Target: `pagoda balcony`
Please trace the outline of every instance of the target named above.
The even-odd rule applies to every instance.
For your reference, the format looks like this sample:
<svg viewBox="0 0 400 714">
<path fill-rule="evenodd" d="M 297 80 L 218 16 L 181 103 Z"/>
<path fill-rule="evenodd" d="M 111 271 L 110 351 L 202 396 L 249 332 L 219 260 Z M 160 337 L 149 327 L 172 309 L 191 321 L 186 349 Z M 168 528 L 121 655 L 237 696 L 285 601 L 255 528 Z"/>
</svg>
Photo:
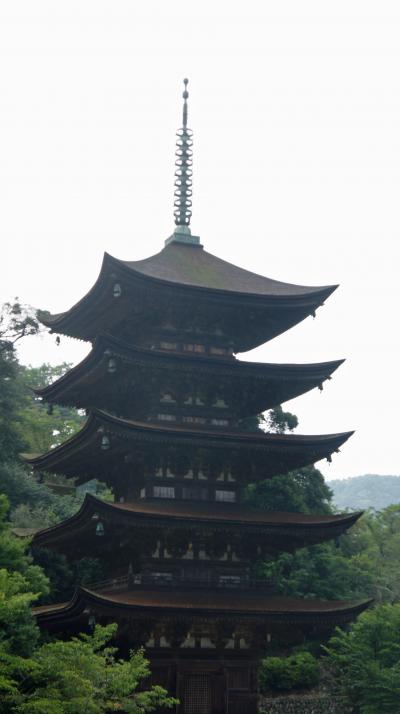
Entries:
<svg viewBox="0 0 400 714">
<path fill-rule="evenodd" d="M 179 587 L 208 590 L 212 589 L 225 590 L 256 591 L 267 596 L 276 595 L 275 582 L 271 579 L 259 579 L 235 576 L 220 576 L 212 572 L 208 577 L 196 577 L 192 575 L 161 573 L 141 573 L 139 574 L 128 575 L 90 583 L 86 586 L 95 592 L 108 591 L 123 591 L 137 589 L 155 589 L 170 590 Z"/>
</svg>

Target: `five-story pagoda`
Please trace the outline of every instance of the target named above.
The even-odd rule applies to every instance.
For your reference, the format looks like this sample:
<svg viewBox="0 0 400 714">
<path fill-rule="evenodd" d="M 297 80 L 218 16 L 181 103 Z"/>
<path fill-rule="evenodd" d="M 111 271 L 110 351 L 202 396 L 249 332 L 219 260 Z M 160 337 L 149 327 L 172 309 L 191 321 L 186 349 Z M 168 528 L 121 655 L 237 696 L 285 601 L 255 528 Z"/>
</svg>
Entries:
<svg viewBox="0 0 400 714">
<path fill-rule="evenodd" d="M 91 628 L 95 622 L 117 621 L 121 651 L 143 645 L 151 661 L 154 680 L 179 698 L 181 714 L 250 714 L 257 709 L 257 662 L 272 640 L 288 645 L 315 631 L 320 632 L 350 621 L 366 604 L 292 599 L 275 595 L 272 584 L 252 579 L 252 565 L 262 554 L 275 554 L 339 536 L 356 520 L 359 514 L 314 516 L 290 513 L 265 513 L 249 509 L 242 498 L 247 485 L 332 456 L 351 434 L 347 433 L 313 436 L 285 435 L 246 431 L 242 421 L 324 383 L 341 361 L 318 364 L 272 364 L 238 361 L 234 355 L 262 344 L 315 312 L 336 287 L 306 287 L 278 282 L 241 269 L 206 252 L 191 231 L 191 132 L 187 127 L 187 83 L 185 79 L 183 126 L 178 133 L 174 232 L 158 255 L 134 262 L 120 261 L 106 254 L 96 284 L 82 300 L 62 315 L 42 315 L 42 322 L 54 332 L 93 342 L 91 352 L 78 366 L 38 394 L 47 402 L 86 408 L 89 417 L 80 432 L 60 446 L 43 455 L 27 459 L 35 469 L 73 476 L 79 484 L 96 477 L 110 486 L 116 499 L 111 504 L 88 494 L 80 511 L 64 522 L 35 534 L 33 546 L 53 549 L 73 560 L 88 556 L 101 558 L 110 580 L 77 590 L 70 602 L 35 608 L 39 624 L 51 631 L 76 632 Z"/>
</svg>

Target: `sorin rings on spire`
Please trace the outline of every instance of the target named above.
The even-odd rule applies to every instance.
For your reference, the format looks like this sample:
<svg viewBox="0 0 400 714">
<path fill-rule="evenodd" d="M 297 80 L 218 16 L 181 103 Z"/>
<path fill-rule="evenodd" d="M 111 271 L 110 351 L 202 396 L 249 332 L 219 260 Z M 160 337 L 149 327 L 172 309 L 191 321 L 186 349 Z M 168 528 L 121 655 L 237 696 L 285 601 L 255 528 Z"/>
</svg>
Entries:
<svg viewBox="0 0 400 714">
<path fill-rule="evenodd" d="M 189 95 L 187 88 L 188 83 L 188 79 L 184 78 L 183 102 L 183 127 L 177 131 L 175 171 L 174 212 L 175 222 L 176 226 L 187 228 L 185 232 L 190 233 L 189 227 L 192 214 L 191 208 L 192 206 L 192 144 L 192 131 L 187 128 L 188 107 L 187 102 Z"/>
</svg>

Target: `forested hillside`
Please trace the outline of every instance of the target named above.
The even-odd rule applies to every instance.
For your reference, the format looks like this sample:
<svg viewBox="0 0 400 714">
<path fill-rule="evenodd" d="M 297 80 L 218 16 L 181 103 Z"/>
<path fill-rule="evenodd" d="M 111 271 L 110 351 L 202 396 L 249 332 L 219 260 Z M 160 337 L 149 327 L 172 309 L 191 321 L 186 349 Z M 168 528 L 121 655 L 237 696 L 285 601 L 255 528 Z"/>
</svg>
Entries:
<svg viewBox="0 0 400 714">
<path fill-rule="evenodd" d="M 333 480 L 328 482 L 328 486 L 333 490 L 333 503 L 340 509 L 366 510 L 370 508 L 377 510 L 381 510 L 390 505 L 400 503 L 400 476 L 367 474 L 362 476 L 340 480 Z"/>
</svg>

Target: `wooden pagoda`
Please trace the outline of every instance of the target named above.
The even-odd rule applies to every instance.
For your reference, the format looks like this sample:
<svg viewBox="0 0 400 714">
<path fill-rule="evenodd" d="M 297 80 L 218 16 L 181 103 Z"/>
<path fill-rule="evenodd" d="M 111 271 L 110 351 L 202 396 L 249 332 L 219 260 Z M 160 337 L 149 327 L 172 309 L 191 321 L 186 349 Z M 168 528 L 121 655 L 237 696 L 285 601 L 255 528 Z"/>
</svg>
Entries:
<svg viewBox="0 0 400 714">
<path fill-rule="evenodd" d="M 73 476 L 79 484 L 96 477 L 110 486 L 116 498 L 112 504 L 88 494 L 78 514 L 35 535 L 33 546 L 52 549 L 76 560 L 88 555 L 103 560 L 109 580 L 78 589 L 70 602 L 35 608 L 40 626 L 50 631 L 79 632 L 96 623 L 118 622 L 118 644 L 123 652 L 142 645 L 150 658 L 154 680 L 180 699 L 179 714 L 251 714 L 257 710 L 257 662 L 273 643 L 288 645 L 352 620 L 366 603 L 302 600 L 278 596 L 272 583 L 253 579 L 256 559 L 337 537 L 356 521 L 358 514 L 316 516 L 291 513 L 267 513 L 250 509 L 244 501 L 245 486 L 332 456 L 351 433 L 305 436 L 245 431 L 244 420 L 322 384 L 339 365 L 340 361 L 309 365 L 255 363 L 236 360 L 235 354 L 258 346 L 314 313 L 337 286 L 307 287 L 279 282 L 245 271 L 206 252 L 190 231 L 191 159 L 191 133 L 187 126 L 187 89 L 185 84 L 183 128 L 178 132 L 175 230 L 160 253 L 143 261 L 127 262 L 105 255 L 99 278 L 87 295 L 67 312 L 57 315 L 41 314 L 42 322 L 54 332 L 93 342 L 91 353 L 77 367 L 38 394 L 48 402 L 85 408 L 89 415 L 82 430 L 62 445 L 41 456 L 27 459 L 35 469 Z"/>
</svg>

